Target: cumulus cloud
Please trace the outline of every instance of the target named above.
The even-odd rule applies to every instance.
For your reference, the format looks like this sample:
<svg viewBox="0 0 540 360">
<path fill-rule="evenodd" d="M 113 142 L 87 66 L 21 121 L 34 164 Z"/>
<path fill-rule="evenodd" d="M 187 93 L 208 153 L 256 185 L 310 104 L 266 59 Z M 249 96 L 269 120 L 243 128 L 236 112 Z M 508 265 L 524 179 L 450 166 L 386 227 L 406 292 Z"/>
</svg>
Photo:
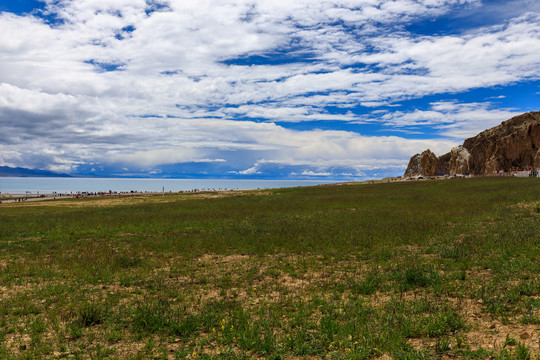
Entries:
<svg viewBox="0 0 540 360">
<path fill-rule="evenodd" d="M 305 170 L 305 171 L 302 172 L 302 175 L 313 176 L 331 176 L 332 174 L 333 173 L 327 172 L 315 172 L 310 170 L 310 171 Z"/>
<path fill-rule="evenodd" d="M 173 149 L 166 149 L 142 151 L 138 151 L 128 154 L 120 154 L 111 156 L 107 159 L 109 162 L 141 166 L 146 167 L 159 166 L 159 165 L 189 162 L 201 163 L 226 162 L 224 159 L 216 159 L 200 158 L 201 152 L 195 149 L 178 146 Z"/>
<path fill-rule="evenodd" d="M 431 103 L 430 110 L 416 110 L 408 112 L 398 111 L 384 114 L 379 118 L 387 126 L 398 128 L 416 126 L 429 126 L 439 130 L 439 134 L 451 138 L 461 139 L 473 136 L 482 131 L 488 128 L 498 125 L 503 121 L 517 115 L 517 112 L 503 109 L 493 109 L 491 102 L 477 103 L 461 103 L 454 101 L 442 101 Z"/>
</svg>

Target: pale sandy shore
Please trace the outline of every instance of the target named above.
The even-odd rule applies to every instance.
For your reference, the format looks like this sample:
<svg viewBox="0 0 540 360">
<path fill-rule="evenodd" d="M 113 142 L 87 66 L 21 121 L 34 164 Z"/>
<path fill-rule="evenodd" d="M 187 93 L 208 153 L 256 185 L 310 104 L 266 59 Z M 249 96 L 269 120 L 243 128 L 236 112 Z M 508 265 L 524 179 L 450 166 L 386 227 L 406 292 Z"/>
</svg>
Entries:
<svg viewBox="0 0 540 360">
<path fill-rule="evenodd" d="M 238 193 L 246 191 L 260 191 L 258 190 L 240 190 L 242 189 L 220 190 L 194 189 L 193 190 L 173 192 L 124 192 L 102 193 L 85 193 L 87 192 L 72 194 L 61 193 L 45 194 L 17 193 L 0 193 L 0 204 L 8 204 L 34 202 L 52 200 L 87 199 L 108 199 L 137 198 L 155 196 L 177 194 L 215 194 Z"/>
</svg>

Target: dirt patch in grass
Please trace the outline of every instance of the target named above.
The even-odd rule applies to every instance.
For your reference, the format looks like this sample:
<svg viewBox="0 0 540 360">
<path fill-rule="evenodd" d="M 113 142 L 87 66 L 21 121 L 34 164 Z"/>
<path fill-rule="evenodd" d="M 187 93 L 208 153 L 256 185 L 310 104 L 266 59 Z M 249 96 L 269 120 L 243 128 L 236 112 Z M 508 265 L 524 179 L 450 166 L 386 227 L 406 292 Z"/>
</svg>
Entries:
<svg viewBox="0 0 540 360">
<path fill-rule="evenodd" d="M 500 349 L 506 346 L 512 346 L 517 344 L 517 342 L 521 342 L 530 349 L 540 350 L 540 341 L 539 339 L 540 327 L 536 325 L 527 325 L 516 323 L 509 325 L 502 324 L 497 320 L 493 320 L 486 317 L 481 317 L 475 319 L 472 323 L 472 329 L 466 335 L 468 342 L 473 350 L 477 349 L 481 347 L 485 349 Z M 507 345 L 507 340 L 510 340 Z"/>
<path fill-rule="evenodd" d="M 20 284 L 12 284 L 8 286 L 0 286 L 0 299 L 3 298 L 3 299 L 10 298 L 20 295 L 25 294 L 31 294 L 39 291 L 48 286 L 52 284 L 61 284 L 61 282 L 55 281 L 35 281 L 31 282 L 28 282 L 22 285 Z"/>
<path fill-rule="evenodd" d="M 220 255 L 204 254 L 198 259 L 202 264 L 211 265 L 215 265 L 229 263 L 234 266 L 240 265 L 252 257 L 248 255 L 241 255 L 237 254 L 229 255 Z"/>
<path fill-rule="evenodd" d="M 430 351 L 434 348 L 436 343 L 436 339 L 432 338 L 412 338 L 407 341 L 414 349 L 419 350 L 426 350 Z"/>
<path fill-rule="evenodd" d="M 483 268 L 479 267 L 474 267 L 466 271 L 467 277 L 478 280 L 482 283 L 483 283 L 493 278 L 492 270 L 490 269 Z"/>
<path fill-rule="evenodd" d="M 533 210 L 538 206 L 540 206 L 540 202 L 536 201 L 532 201 L 534 202 L 522 202 L 512 205 L 509 206 L 512 208 L 516 208 L 524 210 Z"/>
</svg>

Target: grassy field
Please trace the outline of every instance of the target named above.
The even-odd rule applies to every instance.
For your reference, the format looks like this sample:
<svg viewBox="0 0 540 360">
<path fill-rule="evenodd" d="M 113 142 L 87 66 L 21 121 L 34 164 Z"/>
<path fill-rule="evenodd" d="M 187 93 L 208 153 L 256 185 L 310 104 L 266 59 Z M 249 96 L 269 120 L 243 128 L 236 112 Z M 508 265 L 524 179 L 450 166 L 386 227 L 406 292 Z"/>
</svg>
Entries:
<svg viewBox="0 0 540 360">
<path fill-rule="evenodd" d="M 479 178 L 440 181 L 337 185 L 217 194 L 170 195 L 127 199 L 57 200 L 36 203 L 0 205 L 0 359 L 72 358 L 113 359 L 322 359 L 540 359 L 540 179 Z"/>
</svg>

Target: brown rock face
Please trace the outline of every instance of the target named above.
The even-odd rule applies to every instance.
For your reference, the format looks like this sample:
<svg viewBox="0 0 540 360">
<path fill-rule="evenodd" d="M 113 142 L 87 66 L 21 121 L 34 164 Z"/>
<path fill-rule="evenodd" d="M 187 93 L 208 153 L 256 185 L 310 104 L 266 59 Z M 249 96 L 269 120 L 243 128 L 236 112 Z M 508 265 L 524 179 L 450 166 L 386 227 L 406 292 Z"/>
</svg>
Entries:
<svg viewBox="0 0 540 360">
<path fill-rule="evenodd" d="M 450 153 L 450 157 L 448 167 L 448 172 L 450 175 L 463 174 L 467 174 L 470 172 L 470 168 L 469 164 L 470 164 L 471 155 L 466 148 L 461 145 L 453 148 Z"/>
<path fill-rule="evenodd" d="M 437 176 L 441 176 L 449 174 L 449 165 L 451 153 L 447 153 L 437 158 L 437 162 L 435 174 Z"/>
<path fill-rule="evenodd" d="M 472 173 L 480 175 L 488 175 L 498 170 L 510 171 L 517 168 L 540 167 L 540 155 L 538 152 L 540 148 L 540 112 L 529 112 L 531 113 L 522 114 L 504 122 L 500 125 L 485 131 L 472 138 L 465 140 L 463 147 L 467 149 L 471 155 L 470 164 L 470 169 Z"/>
<path fill-rule="evenodd" d="M 463 145 L 452 149 L 449 153 L 443 155 L 437 158 L 429 149 L 412 157 L 404 176 L 419 175 L 450 175 L 471 173 L 477 175 L 489 175 L 499 170 L 506 171 L 529 168 L 540 169 L 540 112 L 531 112 L 517 116 L 466 140 Z"/>
<path fill-rule="evenodd" d="M 421 154 L 414 154 L 416 155 L 412 156 L 410 160 L 406 170 L 404 174 L 405 177 L 419 175 L 417 174 L 421 174 L 421 167 L 420 162 Z"/>
<path fill-rule="evenodd" d="M 435 175 L 435 172 L 437 164 L 437 158 L 435 154 L 428 149 L 420 154 L 416 154 L 410 159 L 409 164 L 405 173 L 405 176 L 411 176 L 422 175 L 431 176 Z"/>
<path fill-rule="evenodd" d="M 432 152 L 428 149 L 421 154 L 420 165 L 421 163 L 421 172 L 423 175 L 432 176 L 435 174 L 436 167 L 437 163 L 437 156 Z"/>
</svg>

